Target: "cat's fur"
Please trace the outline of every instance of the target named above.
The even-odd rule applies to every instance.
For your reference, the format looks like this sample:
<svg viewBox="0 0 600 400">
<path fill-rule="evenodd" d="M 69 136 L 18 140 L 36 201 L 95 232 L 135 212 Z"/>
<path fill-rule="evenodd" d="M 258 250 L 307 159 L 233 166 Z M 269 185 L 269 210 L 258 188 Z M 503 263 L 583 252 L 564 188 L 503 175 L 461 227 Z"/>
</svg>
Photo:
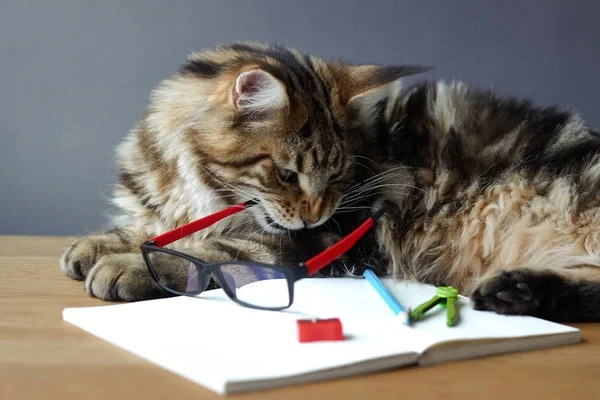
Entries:
<svg viewBox="0 0 600 400">
<path fill-rule="evenodd" d="M 321 275 L 358 275 L 367 265 L 380 273 L 436 284 L 451 284 L 472 297 L 475 307 L 510 314 L 529 314 L 562 321 L 600 320 L 600 134 L 586 127 L 577 115 L 553 108 L 537 108 L 523 100 L 497 97 L 493 92 L 468 89 L 463 83 L 420 84 L 402 91 L 397 78 L 420 70 L 410 67 L 350 66 L 339 62 L 331 63 L 286 48 L 239 42 L 192 55 L 180 72 L 156 88 L 146 115 L 118 149 L 118 164 L 122 172 L 113 199 L 121 211 L 111 231 L 78 239 L 63 255 L 60 266 L 68 276 L 84 280 L 89 294 L 109 300 L 138 300 L 168 295 L 153 282 L 139 252 L 139 245 L 153 236 L 243 200 L 259 198 L 260 204 L 174 245 L 209 262 L 240 259 L 293 266 L 315 254 L 360 224 L 373 208 L 386 204 L 388 211 L 372 231 L 347 254 L 322 271 Z"/>
</svg>

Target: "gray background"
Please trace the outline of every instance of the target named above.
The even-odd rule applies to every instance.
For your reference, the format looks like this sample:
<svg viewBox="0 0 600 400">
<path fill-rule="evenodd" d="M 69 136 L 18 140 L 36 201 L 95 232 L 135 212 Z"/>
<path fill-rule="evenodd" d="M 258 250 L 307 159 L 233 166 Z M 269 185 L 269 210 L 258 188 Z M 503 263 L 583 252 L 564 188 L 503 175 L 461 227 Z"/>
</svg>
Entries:
<svg viewBox="0 0 600 400">
<path fill-rule="evenodd" d="M 600 5 L 595 1 L 350 1 L 346 0 L 326 1 L 144 1 L 45 1 L 3 0 L 0 9 L 0 234 L 73 235 L 101 228 L 106 221 L 110 191 L 117 172 L 112 164 L 114 149 L 144 110 L 150 90 L 162 79 L 175 72 L 188 53 L 223 41 L 243 40 L 276 41 L 325 58 L 341 58 L 352 62 L 419 63 L 437 67 L 429 78 L 463 79 L 474 85 L 495 86 L 499 92 L 530 97 L 540 104 L 556 104 L 577 109 L 591 125 L 600 125 L 599 69 L 600 63 L 597 22 Z"/>
</svg>

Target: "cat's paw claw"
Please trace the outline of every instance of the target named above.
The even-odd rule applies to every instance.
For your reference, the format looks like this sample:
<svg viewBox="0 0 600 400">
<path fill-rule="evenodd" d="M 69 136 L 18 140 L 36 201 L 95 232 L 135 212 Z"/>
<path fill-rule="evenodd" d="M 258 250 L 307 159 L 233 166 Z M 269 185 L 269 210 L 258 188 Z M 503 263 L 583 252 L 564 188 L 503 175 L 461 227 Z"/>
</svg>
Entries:
<svg viewBox="0 0 600 400">
<path fill-rule="evenodd" d="M 474 308 L 478 310 L 487 310 L 494 311 L 501 314 L 518 315 L 525 315 L 534 313 L 540 305 L 541 297 L 541 293 L 537 294 L 534 291 L 536 276 L 535 272 L 524 270 L 515 270 L 511 271 L 504 271 L 498 275 L 482 283 L 473 293 L 472 298 Z"/>
<path fill-rule="evenodd" d="M 92 268 L 96 262 L 98 247 L 92 238 L 84 237 L 75 241 L 63 254 L 59 262 L 61 270 L 68 276 L 77 280 L 84 280 L 88 273 Z"/>
<path fill-rule="evenodd" d="M 102 257 L 96 264 L 89 273 L 85 281 L 85 286 L 86 290 L 90 295 L 104 300 L 113 301 L 136 301 L 164 297 L 169 295 L 169 293 L 161 289 L 152 278 L 146 267 L 141 254 L 114 254 Z"/>
</svg>

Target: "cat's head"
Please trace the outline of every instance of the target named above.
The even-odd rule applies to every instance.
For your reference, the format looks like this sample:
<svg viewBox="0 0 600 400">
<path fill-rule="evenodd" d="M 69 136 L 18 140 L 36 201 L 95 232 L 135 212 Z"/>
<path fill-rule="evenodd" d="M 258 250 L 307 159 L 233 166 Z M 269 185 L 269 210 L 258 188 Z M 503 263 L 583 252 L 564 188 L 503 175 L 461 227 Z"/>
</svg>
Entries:
<svg viewBox="0 0 600 400">
<path fill-rule="evenodd" d="M 344 130 L 348 117 L 348 107 L 355 98 L 407 75 L 423 71 L 423 68 L 367 65 L 350 65 L 340 62 L 327 63 L 319 58 L 302 54 L 293 49 L 254 43 L 235 43 L 192 54 L 179 73 L 155 90 L 148 120 L 154 131 L 165 132 L 165 141 L 173 140 L 184 141 L 186 145 L 185 157 L 190 157 L 198 167 L 196 171 L 202 181 L 230 203 L 256 198 L 260 204 L 252 208 L 258 222 L 269 230 L 310 228 L 320 225 L 332 215 L 338 205 L 352 169 L 352 150 Z"/>
</svg>

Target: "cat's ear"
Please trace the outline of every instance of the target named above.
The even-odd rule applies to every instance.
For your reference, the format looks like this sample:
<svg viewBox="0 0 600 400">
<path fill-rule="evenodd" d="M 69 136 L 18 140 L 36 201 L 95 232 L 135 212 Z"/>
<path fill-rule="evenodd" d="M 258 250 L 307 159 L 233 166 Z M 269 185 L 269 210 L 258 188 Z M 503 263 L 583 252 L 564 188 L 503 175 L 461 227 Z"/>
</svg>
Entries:
<svg viewBox="0 0 600 400">
<path fill-rule="evenodd" d="M 234 106 L 241 110 L 248 112 L 265 113 L 285 109 L 289 102 L 285 86 L 282 82 L 267 72 L 260 69 L 255 69 L 249 71 L 243 72 L 237 77 L 233 91 L 233 102 Z"/>
<path fill-rule="evenodd" d="M 329 65 L 338 85 L 340 98 L 342 104 L 347 105 L 355 98 L 376 89 L 393 82 L 404 76 L 412 75 L 428 71 L 432 69 L 431 67 L 421 66 L 390 66 L 368 65 L 351 65 L 339 62 L 336 62 Z"/>
</svg>

